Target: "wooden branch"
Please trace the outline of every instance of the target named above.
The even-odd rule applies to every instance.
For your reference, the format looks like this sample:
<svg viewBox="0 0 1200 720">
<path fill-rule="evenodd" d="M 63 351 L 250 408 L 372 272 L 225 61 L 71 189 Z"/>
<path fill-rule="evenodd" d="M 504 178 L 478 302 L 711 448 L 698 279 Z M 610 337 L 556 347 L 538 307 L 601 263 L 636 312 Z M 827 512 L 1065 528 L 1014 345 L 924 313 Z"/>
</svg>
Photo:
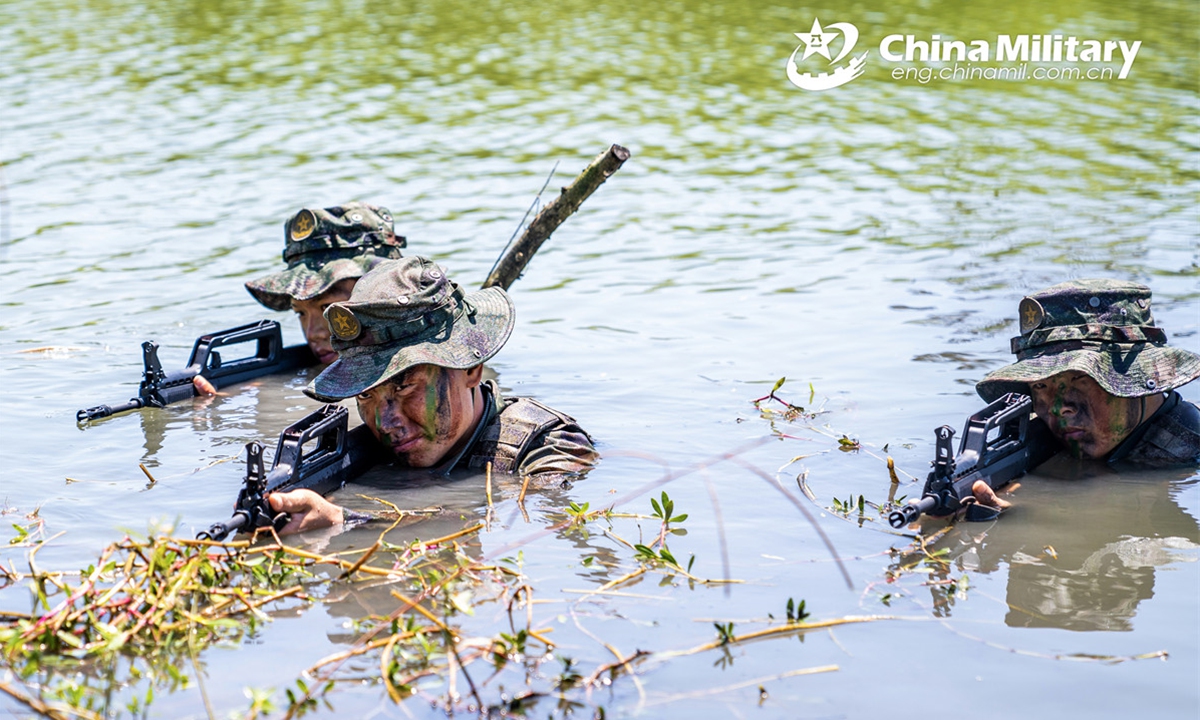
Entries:
<svg viewBox="0 0 1200 720">
<path fill-rule="evenodd" d="M 602 184 L 623 165 L 630 156 L 630 150 L 615 144 L 598 156 L 567 186 L 563 188 L 560 195 L 545 206 L 529 225 L 524 233 L 513 243 L 499 260 L 483 286 L 485 288 L 497 286 L 507 290 L 520 275 L 532 257 L 556 229 Z"/>
</svg>

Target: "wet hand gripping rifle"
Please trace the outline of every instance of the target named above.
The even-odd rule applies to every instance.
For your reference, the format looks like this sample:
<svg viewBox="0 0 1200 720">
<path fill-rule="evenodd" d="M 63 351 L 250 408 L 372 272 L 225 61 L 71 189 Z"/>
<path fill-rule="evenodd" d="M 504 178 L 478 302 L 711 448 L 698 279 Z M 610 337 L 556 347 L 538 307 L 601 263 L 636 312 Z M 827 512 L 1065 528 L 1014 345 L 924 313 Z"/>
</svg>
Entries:
<svg viewBox="0 0 1200 720">
<path fill-rule="evenodd" d="M 270 319 L 258 322 L 200 336 L 195 342 L 188 364 L 181 370 L 165 373 L 158 358 L 158 345 L 152 341 L 142 342 L 144 372 L 137 396 L 122 404 L 98 406 L 77 411 L 77 422 L 82 423 L 145 407 L 161 407 L 197 396 L 193 380 L 199 374 L 219 388 L 262 376 L 306 366 L 315 362 L 307 345 L 284 347 L 279 323 Z M 223 358 L 217 349 L 253 343 L 253 354 L 231 360 Z"/>
<path fill-rule="evenodd" d="M 957 456 L 953 454 L 952 440 L 956 432 L 949 425 L 936 429 L 936 456 L 920 499 L 890 513 L 888 519 L 892 527 L 901 528 L 915 521 L 923 514 L 938 516 L 949 515 L 967 506 L 967 520 L 978 521 L 994 519 L 1001 511 L 975 503 L 972 488 L 975 482 L 983 480 L 993 489 L 1000 488 L 1046 459 L 1053 452 L 1046 427 L 1040 420 L 1031 420 L 1032 402 L 1028 396 L 1010 392 L 968 418 Z"/>
<path fill-rule="evenodd" d="M 274 460 L 269 472 L 264 472 L 263 447 L 258 441 L 246 444 L 247 470 L 243 488 L 239 492 L 232 517 L 227 521 L 214 524 L 197 534 L 197 539 L 222 541 L 231 533 L 273 526 L 278 532 L 291 519 L 287 513 L 273 513 L 266 499 L 269 494 L 300 489 L 309 489 L 324 495 L 340 488 L 348 481 L 360 475 L 381 459 L 381 449 L 365 425 L 348 431 L 348 411 L 339 405 L 325 405 L 284 429 L 280 436 Z"/>
</svg>

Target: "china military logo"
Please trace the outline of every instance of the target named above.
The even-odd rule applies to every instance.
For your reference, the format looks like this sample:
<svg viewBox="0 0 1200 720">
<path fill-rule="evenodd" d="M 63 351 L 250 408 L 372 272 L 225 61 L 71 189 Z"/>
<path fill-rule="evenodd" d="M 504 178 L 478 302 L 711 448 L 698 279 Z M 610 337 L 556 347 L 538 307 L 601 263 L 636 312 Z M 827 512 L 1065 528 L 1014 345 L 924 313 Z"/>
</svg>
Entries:
<svg viewBox="0 0 1200 720">
<path fill-rule="evenodd" d="M 1037 300 L 1029 297 L 1024 297 L 1020 303 L 1018 308 L 1019 320 L 1019 325 L 1021 334 L 1027 334 L 1041 325 L 1045 318 L 1044 309 Z"/>
<path fill-rule="evenodd" d="M 787 76 L 792 83 L 802 89 L 812 91 L 826 90 L 843 85 L 858 77 L 863 73 L 868 51 L 854 57 L 844 66 L 837 65 L 854 50 L 859 34 L 857 28 L 851 23 L 832 23 L 823 28 L 815 18 L 810 33 L 793 33 L 803 45 L 797 46 L 789 58 L 786 66 Z M 833 73 L 821 72 L 815 75 L 810 72 L 801 72 L 797 64 L 797 55 L 803 49 L 800 59 L 802 64 L 815 54 L 825 58 L 825 68 L 833 67 Z M 841 47 L 836 56 L 830 54 L 831 45 L 840 34 L 842 39 Z"/>
<path fill-rule="evenodd" d="M 316 227 L 316 221 L 315 217 L 311 211 L 304 209 L 299 212 L 292 220 L 290 224 L 290 236 L 293 241 L 298 241 L 306 239 L 311 236 Z"/>
<path fill-rule="evenodd" d="M 346 308 L 335 305 L 328 310 L 326 316 L 331 330 L 338 339 L 345 341 L 353 340 L 361 334 L 361 325 L 353 312 Z"/>
</svg>

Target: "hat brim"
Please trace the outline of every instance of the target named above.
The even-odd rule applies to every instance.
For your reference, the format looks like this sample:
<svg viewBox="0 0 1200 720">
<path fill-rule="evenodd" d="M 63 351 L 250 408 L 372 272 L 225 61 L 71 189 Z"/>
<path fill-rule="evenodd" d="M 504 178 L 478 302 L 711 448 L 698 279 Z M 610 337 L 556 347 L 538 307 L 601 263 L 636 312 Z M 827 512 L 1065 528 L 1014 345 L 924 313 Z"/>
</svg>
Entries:
<svg viewBox="0 0 1200 720">
<path fill-rule="evenodd" d="M 1067 371 L 1082 372 L 1093 378 L 1109 394 L 1120 397 L 1140 397 L 1176 388 L 1200 377 L 1200 357 L 1186 350 L 1147 343 L 1120 345 L 1116 350 L 1083 348 L 1068 351 L 1050 352 L 1023 360 L 989 373 L 976 386 L 977 393 L 989 403 L 1010 392 L 1029 393 L 1028 385 Z"/>
<path fill-rule="evenodd" d="M 414 343 L 403 340 L 381 345 L 349 347 L 339 353 L 339 358 L 314 379 L 303 391 L 308 395 L 322 402 L 334 402 L 361 394 L 417 365 L 428 364 L 451 369 L 469 369 L 493 357 L 507 341 L 515 324 L 515 309 L 507 293 L 499 288 L 488 288 L 465 296 L 464 301 L 472 310 L 456 318 L 449 331 Z"/>
<path fill-rule="evenodd" d="M 341 280 L 359 278 L 384 259 L 373 255 L 352 258 L 343 258 L 330 261 L 315 269 L 302 262 L 283 271 L 245 283 L 246 290 L 261 304 L 277 312 L 291 309 L 292 300 L 311 300 L 326 292 Z"/>
</svg>

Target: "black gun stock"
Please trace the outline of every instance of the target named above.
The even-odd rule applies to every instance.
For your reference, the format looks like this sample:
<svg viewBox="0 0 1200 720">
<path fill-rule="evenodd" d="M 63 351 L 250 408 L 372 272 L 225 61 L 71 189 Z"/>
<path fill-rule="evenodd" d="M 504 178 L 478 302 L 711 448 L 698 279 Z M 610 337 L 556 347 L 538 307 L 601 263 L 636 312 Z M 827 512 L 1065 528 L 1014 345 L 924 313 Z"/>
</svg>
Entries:
<svg viewBox="0 0 1200 720">
<path fill-rule="evenodd" d="M 274 514 L 266 500 L 268 494 L 299 489 L 309 489 L 322 495 L 332 492 L 363 473 L 383 458 L 380 447 L 365 425 L 348 431 L 348 411 L 339 405 L 325 405 L 284 429 L 280 436 L 275 457 L 270 472 L 264 472 L 263 446 L 256 442 L 247 443 L 247 470 L 243 488 L 239 492 L 232 517 L 228 521 L 215 523 L 208 530 L 197 533 L 197 539 L 223 541 L 230 533 L 274 526 L 278 532 L 289 521 L 287 513 Z"/>
<path fill-rule="evenodd" d="M 967 520 L 990 520 L 998 516 L 999 510 L 975 504 L 972 488 L 976 481 L 983 480 L 993 489 L 1002 487 L 1051 455 L 1048 431 L 1040 420 L 1031 420 L 1032 402 L 1028 396 L 1010 392 L 968 418 L 957 456 L 953 454 L 952 442 L 955 432 L 950 426 L 943 426 L 935 430 L 936 442 L 935 459 L 920 499 L 890 513 L 888 519 L 892 527 L 901 528 L 916 521 L 922 514 L 942 516 L 951 514 L 968 505 Z"/>
<path fill-rule="evenodd" d="M 193 380 L 198 375 L 208 379 L 217 389 L 262 376 L 286 371 L 316 363 L 307 345 L 284 347 L 279 322 L 271 320 L 262 321 L 200 336 L 196 341 L 186 367 L 179 371 L 165 372 L 158 358 L 158 345 L 150 340 L 142 343 L 144 372 L 137 396 L 119 405 L 102 405 L 77 411 L 77 422 L 82 423 L 145 407 L 161 407 L 197 396 Z M 254 343 L 252 354 L 236 359 L 223 359 L 218 348 Z"/>
</svg>

